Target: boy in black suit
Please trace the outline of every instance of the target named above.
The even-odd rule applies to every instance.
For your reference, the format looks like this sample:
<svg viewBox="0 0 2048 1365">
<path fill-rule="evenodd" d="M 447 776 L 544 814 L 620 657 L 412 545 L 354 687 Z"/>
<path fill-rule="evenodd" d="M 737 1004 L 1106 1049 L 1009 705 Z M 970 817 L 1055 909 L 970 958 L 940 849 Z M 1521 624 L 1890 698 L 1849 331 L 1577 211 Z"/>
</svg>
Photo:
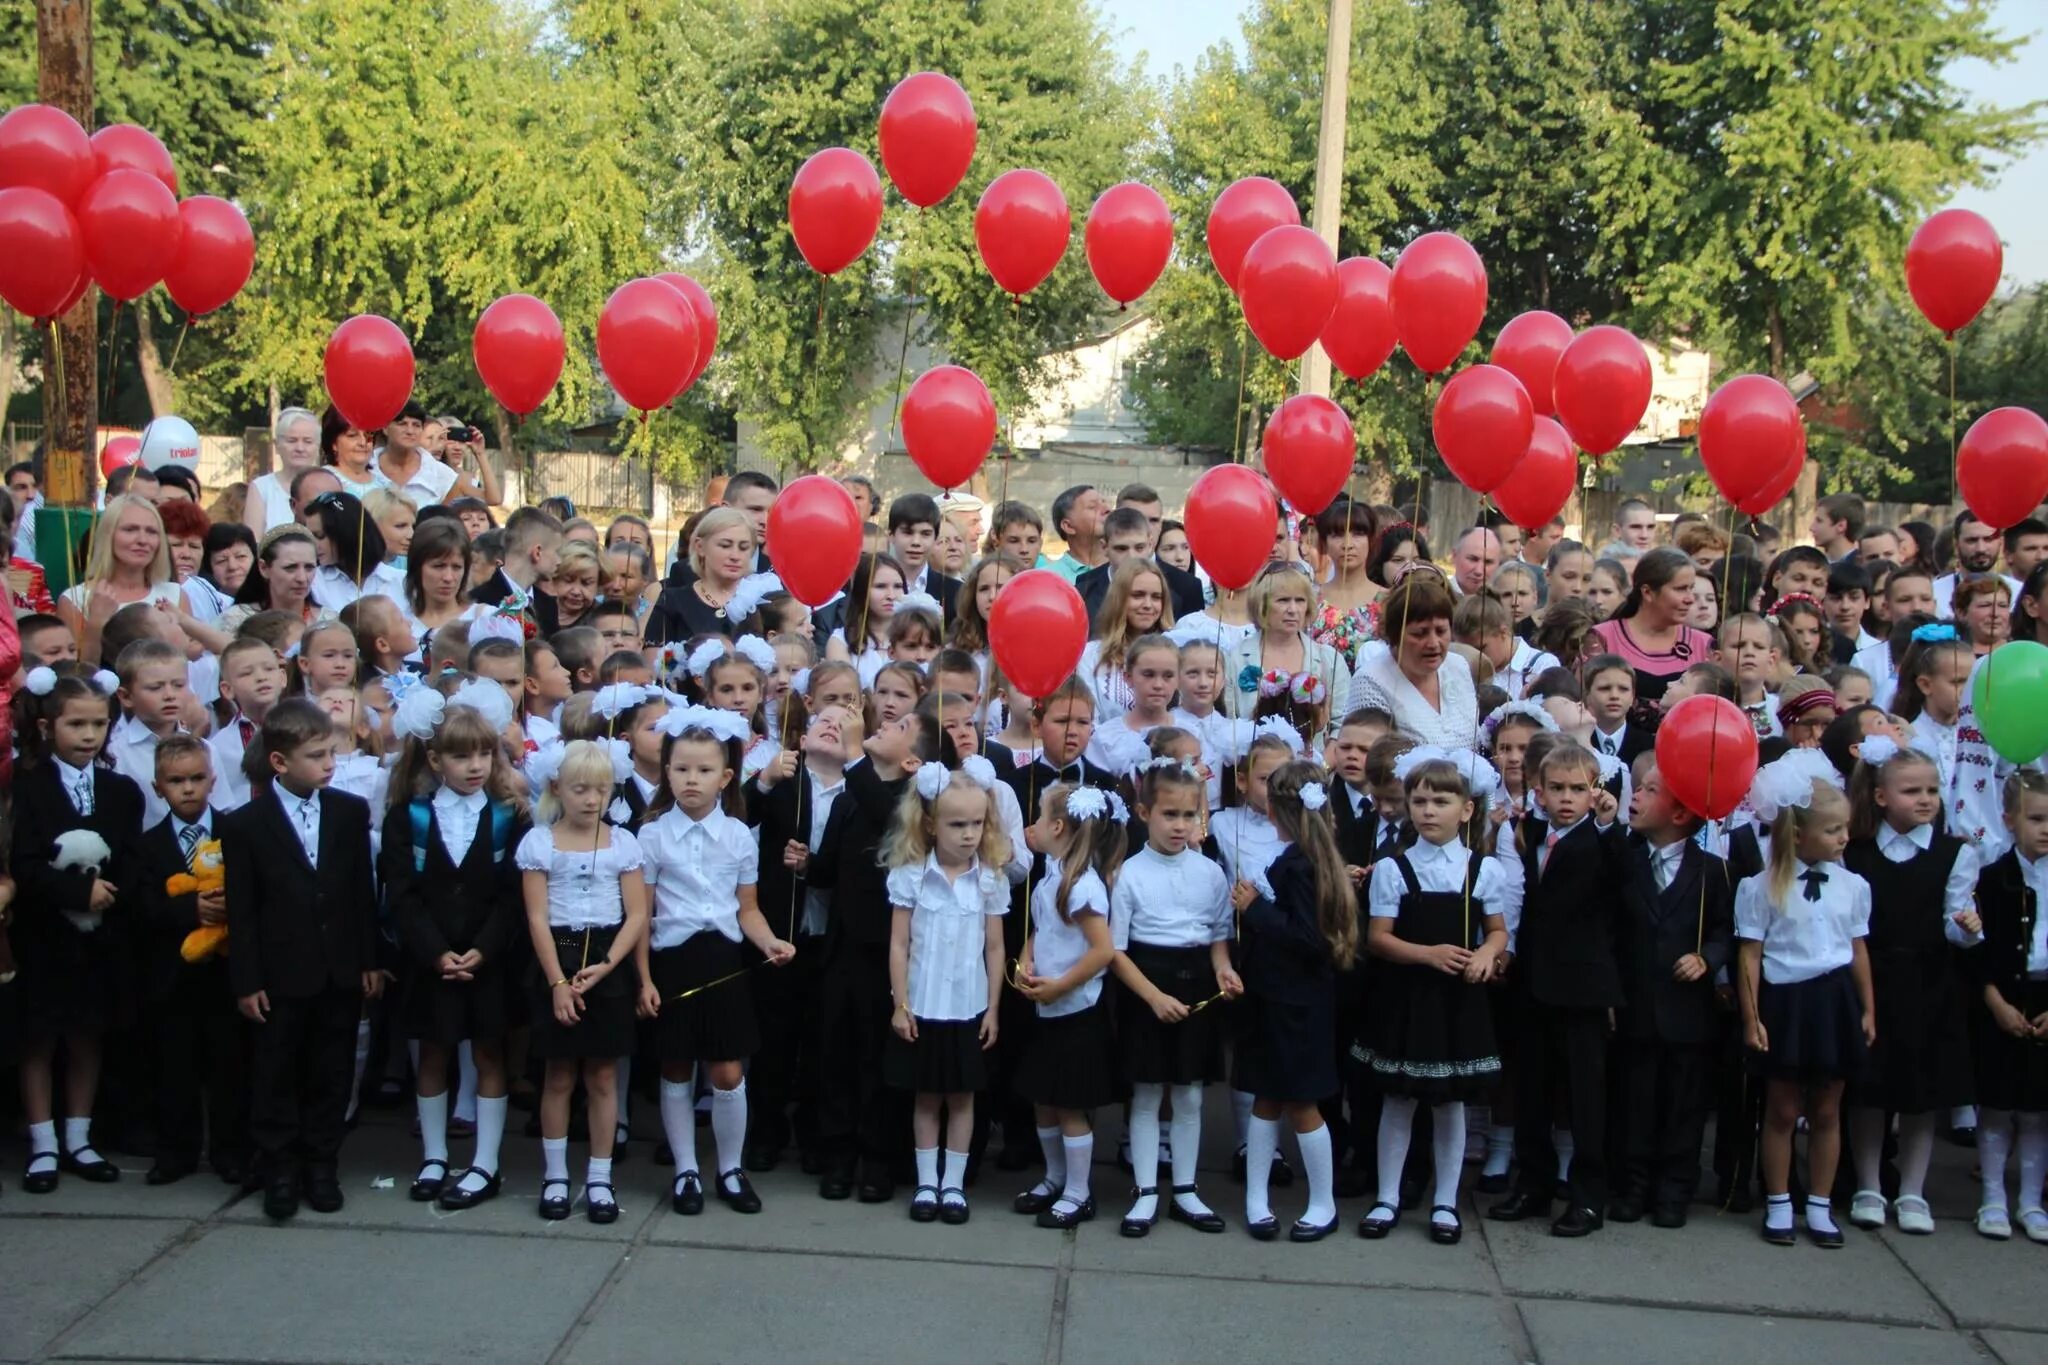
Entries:
<svg viewBox="0 0 2048 1365">
<path fill-rule="evenodd" d="M 1638 1222 L 1647 1208 L 1657 1227 L 1683 1227 L 1697 1184 L 1711 1086 L 1714 1046 L 1724 1027 L 1714 979 L 1732 955 L 1733 884 L 1726 864 L 1694 842 L 1702 821 L 1668 795 L 1652 755 L 1637 761 L 1631 811 L 1633 880 L 1632 917 L 1622 962 L 1628 1004 L 1617 1018 L 1620 1120 L 1619 1189 L 1607 1213 L 1615 1222 Z"/>
<path fill-rule="evenodd" d="M 898 561 L 905 577 L 905 594 L 921 592 L 940 603 L 942 628 L 950 624 L 956 616 L 960 581 L 943 574 L 931 559 L 936 550 L 942 517 L 936 500 L 926 493 L 911 493 L 898 496 L 890 505 L 888 516 L 888 552 Z"/>
<path fill-rule="evenodd" d="M 248 752 L 249 803 L 218 818 L 225 860 L 230 979 L 240 1012 L 256 1025 L 252 1071 L 251 1131 L 265 1182 L 264 1212 L 275 1220 L 297 1212 L 302 1182 L 307 1202 L 320 1213 L 338 1210 L 344 1203 L 337 1172 L 362 1002 L 381 993 L 368 806 L 361 798 L 330 789 L 336 749 L 333 720 L 314 703 L 294 698 L 273 708 Z"/>
<path fill-rule="evenodd" d="M 1612 1013 L 1624 1004 L 1618 948 L 1628 903 L 1630 858 L 1615 796 L 1600 786 L 1597 760 L 1589 750 L 1568 741 L 1544 754 L 1537 774 L 1548 822 L 1527 832 L 1524 842 L 1525 902 L 1517 936 L 1516 968 L 1525 998 L 1527 1034 L 1515 1076 L 1517 1189 L 1487 1211 L 1490 1218 L 1508 1222 L 1548 1216 L 1558 1164 L 1551 1133 L 1560 1087 L 1568 1096 L 1568 1112 L 1575 1148 L 1569 1175 L 1570 1205 L 1552 1225 L 1553 1236 L 1582 1237 L 1602 1226 L 1606 1204 L 1607 1046 Z"/>
<path fill-rule="evenodd" d="M 1618 758 L 1624 766 L 1632 767 L 1637 757 L 1654 749 L 1654 733 L 1641 724 L 1631 724 L 1628 718 L 1637 701 L 1633 668 L 1618 654 L 1602 654 L 1587 661 L 1582 668 L 1584 703 L 1595 724 L 1587 745 L 1595 751 Z"/>
<path fill-rule="evenodd" d="M 180 953 L 185 938 L 198 928 L 226 925 L 225 891 L 170 893 L 169 879 L 195 870 L 204 845 L 216 838 L 209 802 L 215 784 L 210 751 L 199 738 L 178 733 L 159 740 L 154 755 L 154 787 L 168 814 L 142 834 L 136 855 L 146 923 L 145 976 L 152 1008 L 157 1128 L 156 1160 L 144 1179 L 151 1185 L 169 1184 L 197 1170 L 203 1145 L 217 1174 L 228 1184 L 242 1184 L 250 1170 L 248 1026 L 236 1010 L 225 949 L 188 963 Z"/>
</svg>

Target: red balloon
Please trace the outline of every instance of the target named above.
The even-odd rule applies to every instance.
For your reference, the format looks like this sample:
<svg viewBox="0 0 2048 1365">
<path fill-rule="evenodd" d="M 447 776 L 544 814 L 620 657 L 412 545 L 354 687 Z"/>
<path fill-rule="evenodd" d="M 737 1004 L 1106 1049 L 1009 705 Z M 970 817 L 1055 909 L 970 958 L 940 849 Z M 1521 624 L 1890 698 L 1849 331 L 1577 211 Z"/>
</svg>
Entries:
<svg viewBox="0 0 2048 1365">
<path fill-rule="evenodd" d="M 102 448 L 99 457 L 99 467 L 103 478 L 110 476 L 118 469 L 137 464 L 140 457 L 141 439 L 134 435 L 124 435 L 110 438 Z"/>
<path fill-rule="evenodd" d="M 1121 305 L 1127 305 L 1142 296 L 1158 278 L 1170 258 L 1173 242 L 1172 216 L 1163 198 L 1147 185 L 1126 181 L 1105 191 L 1091 207 L 1085 224 L 1084 243 L 1090 269 L 1102 290 Z"/>
<path fill-rule="evenodd" d="M 1262 236 L 1245 255 L 1238 274 L 1239 294 L 1248 327 L 1270 353 L 1281 360 L 1295 360 L 1312 346 L 1328 324 L 1337 302 L 1337 263 L 1328 245 L 1311 228 L 1283 225 Z"/>
<path fill-rule="evenodd" d="M 83 299 L 92 282 L 89 272 L 81 268 L 79 275 L 71 290 L 52 317 L 61 317 L 70 313 Z"/>
<path fill-rule="evenodd" d="M 1398 341 L 1390 295 L 1392 270 L 1382 262 L 1368 257 L 1351 257 L 1337 262 L 1337 301 L 1320 339 L 1335 368 L 1354 380 L 1363 380 L 1378 370 L 1391 355 Z"/>
<path fill-rule="evenodd" d="M 97 176 L 92 144 L 82 127 L 68 112 L 50 105 L 30 104 L 14 108 L 0 119 L 0 188 L 31 187 L 46 191 L 69 209 Z"/>
<path fill-rule="evenodd" d="M 1436 400 L 1432 424 L 1435 443 L 1448 469 L 1467 487 L 1484 496 L 1501 485 L 1528 451 L 1532 440 L 1534 415 L 1528 393 L 1511 373 L 1495 365 L 1479 364 L 1462 369 L 1447 382 Z"/>
<path fill-rule="evenodd" d="M 930 208 L 945 199 L 957 187 L 968 169 L 976 147 L 977 122 L 972 103 L 964 89 L 952 77 L 936 72 L 918 72 L 895 85 L 882 107 L 879 125 L 880 154 L 886 171 L 906 200 L 920 208 Z"/>
<path fill-rule="evenodd" d="M 70 210 L 55 196 L 41 189 L 20 185 L 0 190 L 0 297 L 18 311 L 38 322 L 61 316 L 83 291 L 87 277 L 81 231 Z"/>
<path fill-rule="evenodd" d="M 1273 412 L 1265 430 L 1262 447 L 1268 476 L 1294 509 L 1312 517 L 1328 507 L 1351 474 L 1356 452 L 1356 438 L 1352 423 L 1341 407 L 1327 397 L 1303 394 L 1286 400 Z"/>
<path fill-rule="evenodd" d="M 903 439 L 908 454 L 934 485 L 948 490 L 966 483 L 991 450 L 997 429 L 997 412 L 987 387 L 970 369 L 947 364 L 925 372 L 911 386 L 905 398 L 901 416 Z"/>
<path fill-rule="evenodd" d="M 683 387 L 686 391 L 701 376 L 713 357 L 718 335 L 718 315 L 715 303 L 705 289 L 691 277 L 677 272 L 662 272 L 653 277 L 669 284 L 682 294 L 692 311 L 697 325 L 698 354 Z"/>
<path fill-rule="evenodd" d="M 807 475 L 787 484 L 770 508 L 765 535 L 775 571 L 793 596 L 810 607 L 821 607 L 846 585 L 858 562 L 863 546 L 862 520 L 848 491 L 834 479 L 820 475 Z"/>
<path fill-rule="evenodd" d="M 396 419 L 411 394 L 415 375 L 414 355 L 406 336 L 392 321 L 377 315 L 356 315 L 339 324 L 328 340 L 324 355 L 324 375 L 330 402 L 353 428 L 372 432 L 380 430 Z"/>
<path fill-rule="evenodd" d="M 1556 314 L 1536 310 L 1519 314 L 1505 325 L 1496 340 L 1490 358 L 1492 363 L 1513 373 L 1528 392 L 1536 414 L 1547 417 L 1555 414 L 1553 382 L 1558 359 L 1575 338 L 1570 324 Z"/>
<path fill-rule="evenodd" d="M 1073 674 L 1087 643 L 1089 624 L 1085 608 L 1075 587 L 1051 569 L 1035 569 L 1017 575 L 1002 585 L 989 616 L 988 632 L 991 651 L 1005 676 L 1028 698 L 1046 698 Z"/>
<path fill-rule="evenodd" d="M 179 178 L 170 154 L 162 142 L 149 130 L 133 124 L 113 124 L 100 129 L 92 135 L 91 142 L 97 176 L 103 176 L 115 169 L 137 170 L 155 177 L 175 196 L 179 191 Z"/>
<path fill-rule="evenodd" d="M 658 279 L 642 278 L 626 282 L 613 292 L 601 310 L 596 337 L 600 364 L 611 385 L 628 404 L 645 412 L 663 407 L 681 392 L 699 350 L 695 320 L 689 305 L 675 288 Z"/>
<path fill-rule="evenodd" d="M 1005 172 L 989 185 L 978 201 L 974 219 L 974 234 L 982 259 L 1000 288 L 1013 295 L 1027 294 L 1048 276 L 1062 257 L 1071 236 L 1071 214 L 1062 192 L 1050 178 L 1036 170 L 1022 169 Z"/>
<path fill-rule="evenodd" d="M 1666 714 L 1657 729 L 1655 745 L 1656 764 L 1666 789 L 1681 806 L 1704 819 L 1722 820 L 1734 812 L 1750 789 L 1758 764 L 1758 739 L 1748 719 L 1735 704 L 1719 696 L 1699 695 L 1684 698 Z"/>
<path fill-rule="evenodd" d="M 133 301 L 161 282 L 179 252 L 182 230 L 177 200 L 161 181 L 145 172 L 118 168 L 94 181 L 80 201 L 77 213 L 88 267 L 93 277 L 110 296 L 121 302 Z"/>
<path fill-rule="evenodd" d="M 1725 500 L 1740 505 L 1777 481 L 1785 467 L 1804 447 L 1803 427 L 1797 404 L 1785 386 L 1770 376 L 1749 373 L 1727 380 L 1711 394 L 1702 411 L 1698 436 L 1701 461 Z"/>
<path fill-rule="evenodd" d="M 1238 180 L 1226 188 L 1214 202 L 1207 221 L 1206 244 L 1213 265 L 1232 291 L 1238 290 L 1241 264 L 1249 249 L 1270 230 L 1282 226 L 1298 226 L 1301 222 L 1300 210 L 1289 192 L 1279 183 L 1264 177 L 1250 177 Z"/>
<path fill-rule="evenodd" d="M 1576 452 L 1563 428 L 1549 416 L 1534 417 L 1531 438 L 1526 452 L 1492 494 L 1496 506 L 1517 526 L 1531 530 L 1543 528 L 1563 510 L 1579 477 Z"/>
<path fill-rule="evenodd" d="M 196 196 L 179 203 L 178 210 L 182 231 L 178 252 L 164 278 L 166 290 L 179 307 L 195 317 L 209 313 L 231 301 L 248 280 L 252 269 L 255 249 L 252 231 L 240 208 L 215 196 Z"/>
<path fill-rule="evenodd" d="M 1636 430 L 1648 409 L 1653 381 L 1651 365 L 1643 346 L 1626 328 L 1601 324 L 1586 330 L 1566 347 L 1556 366 L 1553 384 L 1556 416 L 1579 447 L 1595 457 L 1611 452 Z"/>
<path fill-rule="evenodd" d="M 1736 503 L 1737 510 L 1748 516 L 1759 517 L 1767 513 L 1789 494 L 1799 478 L 1807 456 L 1807 439 L 1803 425 L 1799 430 L 1795 448 L 1778 473 L 1756 492 Z"/>
<path fill-rule="evenodd" d="M 545 302 L 529 294 L 519 293 L 498 298 L 482 313 L 473 331 L 473 356 L 480 376 L 495 400 L 516 416 L 524 417 L 539 408 L 555 387 L 565 363 L 565 333 L 557 316 Z"/>
<path fill-rule="evenodd" d="M 1475 337 L 1483 319 L 1487 297 L 1487 275 L 1476 250 L 1454 233 L 1439 231 L 1425 234 L 1402 251 L 1393 269 L 1390 296 L 1402 348 L 1426 374 L 1438 374 L 1449 368 Z"/>
<path fill-rule="evenodd" d="M 1270 487 L 1256 472 L 1243 465 L 1218 465 L 1207 470 L 1193 485 L 1186 500 L 1184 522 L 1195 559 L 1221 589 L 1238 590 L 1248 585 L 1271 557 L 1279 510 Z"/>
<path fill-rule="evenodd" d="M 2001 531 L 2033 515 L 2039 504 L 2048 498 L 2048 423 L 2031 410 L 2009 406 L 1989 411 L 1970 425 L 1957 452 L 1957 484 L 1966 507 Z"/>
<path fill-rule="evenodd" d="M 804 162 L 791 185 L 788 210 L 791 230 L 801 254 L 814 271 L 829 276 L 837 273 L 858 258 L 872 242 L 880 225 L 883 203 L 880 179 L 868 158 L 850 148 L 834 147 L 817 152 Z"/>
<path fill-rule="evenodd" d="M 1935 214 L 1915 231 L 1905 254 L 1905 276 L 1910 295 L 1925 318 L 1949 337 L 1974 319 L 1996 291 L 2002 272 L 2003 247 L 1996 231 L 1984 217 L 1970 210 L 1950 209 Z"/>
</svg>

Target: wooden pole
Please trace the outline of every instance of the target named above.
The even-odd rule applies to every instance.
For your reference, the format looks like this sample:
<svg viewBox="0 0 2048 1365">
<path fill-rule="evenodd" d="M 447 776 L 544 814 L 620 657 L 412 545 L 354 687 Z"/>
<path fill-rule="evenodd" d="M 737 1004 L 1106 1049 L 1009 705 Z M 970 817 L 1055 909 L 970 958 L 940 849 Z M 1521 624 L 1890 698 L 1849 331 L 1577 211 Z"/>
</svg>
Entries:
<svg viewBox="0 0 2048 1365">
<path fill-rule="evenodd" d="M 1330 0 L 1323 89 L 1311 226 L 1336 253 L 1343 196 L 1343 169 L 1345 148 L 1351 32 L 1351 0 Z M 1303 394 L 1330 395 L 1332 366 L 1320 343 L 1312 345 L 1301 361 L 1300 388 Z"/>
<path fill-rule="evenodd" d="M 61 393 L 45 388 L 45 454 L 42 481 L 47 501 L 51 506 L 90 506 L 96 469 L 97 357 L 97 289 L 89 285 L 83 299 L 57 323 L 59 357 L 46 357 L 45 373 L 63 375 Z M 40 101 L 67 111 L 88 131 L 95 127 L 91 0 L 36 0 Z"/>
</svg>

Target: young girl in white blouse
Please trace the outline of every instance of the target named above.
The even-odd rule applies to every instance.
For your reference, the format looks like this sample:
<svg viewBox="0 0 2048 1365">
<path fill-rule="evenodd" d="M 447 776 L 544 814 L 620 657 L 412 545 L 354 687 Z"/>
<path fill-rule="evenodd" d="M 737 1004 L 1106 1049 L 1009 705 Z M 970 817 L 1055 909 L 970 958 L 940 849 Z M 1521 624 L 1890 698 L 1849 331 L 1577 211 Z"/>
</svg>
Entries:
<svg viewBox="0 0 2048 1365">
<path fill-rule="evenodd" d="M 1032 937 L 1026 942 L 1017 968 L 1020 991 L 1037 1005 L 1036 1028 L 1019 1067 L 1018 1089 L 1034 1103 L 1037 1132 L 1046 1162 L 1046 1176 L 1014 1201 L 1016 1212 L 1036 1215 L 1040 1227 L 1065 1229 L 1095 1217 L 1089 1179 L 1093 1153 L 1091 1110 L 1117 1098 L 1108 1007 L 1101 1001 L 1103 978 L 1115 955 L 1108 923 L 1110 890 L 1129 843 L 1118 801 L 1099 790 L 1060 782 L 1045 793 L 1038 818 L 1026 838 L 1046 859 L 1044 876 L 1031 895 Z"/>
<path fill-rule="evenodd" d="M 1222 686 L 1224 654 L 1213 639 L 1189 639 L 1179 647 L 1178 703 L 1169 714 L 1173 724 L 1197 736 L 1203 747 L 1202 764 L 1209 770 L 1205 785 L 1208 807 L 1212 812 L 1222 809 L 1221 779 L 1226 755 L 1235 752 L 1233 729 L 1242 723 L 1217 708 Z"/>
<path fill-rule="evenodd" d="M 1840 1104 L 1846 1078 L 1863 1074 L 1877 1033 L 1870 964 L 1865 942 L 1871 915 L 1871 887 L 1839 861 L 1848 844 L 1850 808 L 1825 757 L 1812 750 L 1795 750 L 1758 772 L 1750 797 L 1760 816 L 1771 820 L 1771 849 L 1767 870 L 1740 883 L 1735 903 L 1735 931 L 1740 950 L 1738 993 L 1753 1068 L 1765 1078 L 1765 1114 L 1760 1153 L 1767 1204 L 1762 1236 L 1776 1246 L 1796 1241 L 1789 1181 L 1794 1129 L 1803 1113 L 1809 1131 L 1806 1228 L 1815 1244 L 1832 1249 L 1844 1244 L 1829 1199 L 1840 1154 Z"/>
<path fill-rule="evenodd" d="M 647 926 L 648 893 L 641 871 L 642 854 L 633 834 L 605 823 L 616 771 L 609 748 L 593 740 L 544 747 L 528 761 L 528 777 L 542 788 L 536 823 L 517 848 L 527 925 L 538 967 L 529 1013 L 532 1024 L 530 1054 L 545 1063 L 540 1113 L 544 1174 L 538 1209 L 543 1220 L 564 1220 L 571 1210 L 567 1157 L 570 1100 L 579 1074 L 586 1090 L 590 1152 L 585 1181 L 586 1214 L 592 1223 L 611 1224 L 619 1214 L 611 1180 L 617 1106 L 617 1062 L 633 1048 L 633 993 L 628 962 Z"/>
<path fill-rule="evenodd" d="M 984 1053 L 997 1042 L 1004 945 L 1001 918 L 1009 908 L 1009 883 L 1002 870 L 1011 855 L 991 796 L 998 780 L 988 761 L 970 756 L 956 773 L 936 763 L 922 765 L 903 797 L 882 852 L 893 919 L 889 952 L 893 1036 L 884 1058 L 884 1078 L 890 1086 L 914 1094 L 913 1128 L 917 1181 L 908 1216 L 915 1222 L 965 1223 L 970 1215 L 964 1187 L 973 1122 L 974 1093 L 987 1085 Z M 939 1141 L 943 1107 L 946 1143 L 942 1186 Z"/>
<path fill-rule="evenodd" d="M 1131 697 L 1130 709 L 1120 715 L 1111 714 L 1096 726 L 1087 751 L 1089 761 L 1114 773 L 1125 773 L 1147 757 L 1146 737 L 1156 728 L 1173 723 L 1170 708 L 1178 684 L 1179 650 L 1165 635 L 1153 634 L 1134 640 L 1125 657 L 1124 680 Z"/>
<path fill-rule="evenodd" d="M 1202 772 L 1179 758 L 1150 759 L 1137 776 L 1138 815 L 1145 823 L 1146 843 L 1121 866 L 1111 898 L 1110 923 L 1117 980 L 1117 1036 L 1123 1076 L 1133 1088 L 1128 1128 L 1136 1198 L 1120 1229 L 1123 1236 L 1143 1237 L 1158 1220 L 1161 1103 L 1171 1091 L 1172 1197 L 1166 1216 L 1202 1231 L 1220 1233 L 1225 1221 L 1202 1201 L 1196 1187 L 1203 1086 L 1225 1078 L 1224 1011 L 1210 1007 L 1243 991 L 1229 954 L 1234 920 L 1225 873 L 1198 849 L 1206 807 Z"/>
<path fill-rule="evenodd" d="M 744 823 L 737 781 L 748 723 L 732 712 L 689 706 L 670 710 L 662 719 L 664 788 L 657 793 L 638 836 L 653 903 L 649 934 L 635 949 L 640 981 L 638 1014 L 655 1020 L 655 1043 L 661 1066 L 660 1099 L 663 1123 L 676 1166 L 670 1205 L 679 1215 L 701 1214 L 704 1197 L 696 1152 L 693 1083 L 699 1062 L 712 1086 L 712 1125 L 719 1173 L 714 1192 L 737 1213 L 757 1213 L 762 1204 L 740 1166 L 748 1116 L 743 1066 L 760 1041 L 739 942 L 745 937 L 776 967 L 794 958 L 795 947 L 775 936 L 757 904 L 758 850 L 755 832 Z"/>
</svg>

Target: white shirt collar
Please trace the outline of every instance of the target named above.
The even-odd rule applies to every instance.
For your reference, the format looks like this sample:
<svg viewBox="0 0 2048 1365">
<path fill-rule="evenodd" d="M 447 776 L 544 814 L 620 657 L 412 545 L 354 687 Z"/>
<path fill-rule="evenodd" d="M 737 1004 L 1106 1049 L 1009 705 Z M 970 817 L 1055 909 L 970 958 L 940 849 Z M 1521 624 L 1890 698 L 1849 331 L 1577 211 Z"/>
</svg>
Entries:
<svg viewBox="0 0 2048 1365">
<path fill-rule="evenodd" d="M 685 836 L 696 830 L 702 829 L 710 833 L 724 812 L 715 804 L 702 820 L 694 819 L 678 804 L 674 806 L 662 817 L 664 821 L 673 821 L 678 834 Z"/>
<path fill-rule="evenodd" d="M 805 771 L 810 782 L 813 793 L 820 796 L 835 795 L 844 789 L 846 782 L 844 771 L 836 778 L 828 781 L 806 765 Z"/>
<path fill-rule="evenodd" d="M 488 793 L 482 788 L 466 795 L 456 793 L 450 788 L 444 786 L 435 793 L 433 804 L 438 810 L 451 811 L 458 809 L 473 812 L 480 811 L 488 802 Z"/>
<path fill-rule="evenodd" d="M 197 820 L 188 822 L 172 813 L 171 817 L 174 834 L 181 835 L 186 828 L 198 828 L 207 836 L 211 837 L 211 809 L 207 808 L 201 812 Z"/>
<path fill-rule="evenodd" d="M 1921 852 L 1931 848 L 1933 840 L 1933 828 L 1931 824 L 1917 826 L 1907 831 L 1902 832 L 1886 822 L 1880 825 L 1878 840 L 1881 851 L 1887 851 L 1904 842 Z"/>
<path fill-rule="evenodd" d="M 927 877 L 935 877 L 945 883 L 948 879 L 947 874 L 939 862 L 935 852 L 928 854 L 924 864 L 924 872 Z M 980 871 L 979 857 L 973 859 L 957 880 L 964 880 L 972 877 Z"/>
<path fill-rule="evenodd" d="M 275 788 L 278 799 L 290 813 L 306 807 L 318 808 L 321 792 L 317 788 L 309 795 L 302 797 L 292 792 L 281 783 L 276 783 Z"/>
<path fill-rule="evenodd" d="M 1419 840 L 1405 852 L 1411 864 L 1426 863 L 1462 864 L 1469 859 L 1468 851 L 1461 838 L 1455 838 L 1445 844 L 1437 845 L 1425 840 Z"/>
<path fill-rule="evenodd" d="M 89 765 L 85 768 L 75 768 L 52 755 L 52 761 L 62 785 L 68 790 L 75 788 L 88 779 L 91 770 Z"/>
</svg>

